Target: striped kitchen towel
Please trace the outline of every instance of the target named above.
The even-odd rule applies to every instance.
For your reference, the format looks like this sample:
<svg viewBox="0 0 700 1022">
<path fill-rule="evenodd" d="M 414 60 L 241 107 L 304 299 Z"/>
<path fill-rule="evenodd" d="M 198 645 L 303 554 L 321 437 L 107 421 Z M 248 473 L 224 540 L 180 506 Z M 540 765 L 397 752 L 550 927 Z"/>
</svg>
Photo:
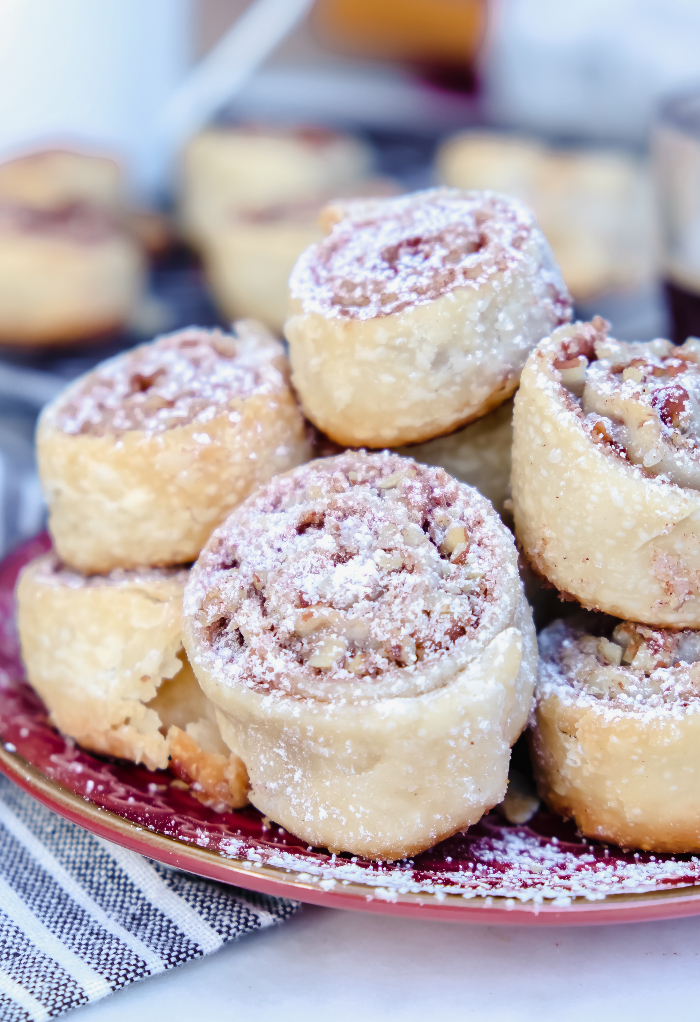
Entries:
<svg viewBox="0 0 700 1022">
<path fill-rule="evenodd" d="M 131 983 L 162 972 L 209 953 L 246 934 L 282 922 L 298 909 L 298 903 L 251 893 L 184 874 L 98 838 L 53 814 L 0 774 L 0 1022 L 39 1022 L 100 998 Z"/>
</svg>

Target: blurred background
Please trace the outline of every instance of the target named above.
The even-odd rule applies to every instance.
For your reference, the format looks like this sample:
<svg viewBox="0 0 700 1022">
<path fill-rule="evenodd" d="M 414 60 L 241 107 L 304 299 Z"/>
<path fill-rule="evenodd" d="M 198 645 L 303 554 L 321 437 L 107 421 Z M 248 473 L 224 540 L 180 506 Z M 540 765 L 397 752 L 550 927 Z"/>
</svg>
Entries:
<svg viewBox="0 0 700 1022">
<path fill-rule="evenodd" d="M 554 249 L 581 317 L 603 314 L 620 338 L 646 340 L 663 334 L 680 341 L 700 328 L 700 4 L 693 0 L 261 0 L 0 0 L 0 553 L 41 528 L 44 510 L 33 462 L 33 433 L 38 410 L 71 378 L 126 347 L 188 323 L 225 324 L 235 317 L 255 315 L 280 333 L 285 316 L 287 276 L 299 252 L 321 235 L 318 212 L 330 198 L 392 194 L 440 183 L 505 191 L 530 204 Z"/>
</svg>

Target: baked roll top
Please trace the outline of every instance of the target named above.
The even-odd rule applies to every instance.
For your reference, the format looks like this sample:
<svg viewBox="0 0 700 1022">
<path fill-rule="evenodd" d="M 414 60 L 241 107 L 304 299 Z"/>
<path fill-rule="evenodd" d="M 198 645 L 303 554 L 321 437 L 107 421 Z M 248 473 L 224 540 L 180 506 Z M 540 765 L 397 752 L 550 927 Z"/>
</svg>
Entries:
<svg viewBox="0 0 700 1022">
<path fill-rule="evenodd" d="M 541 338 L 570 317 L 569 297 L 549 248 L 531 213 L 516 201 L 493 193 L 435 189 L 395 198 L 341 203 L 330 208 L 326 221 L 331 233 L 301 256 L 290 279 L 292 314 L 286 326 L 295 384 L 308 417 L 338 443 L 378 447 L 424 441 L 456 429 L 502 403 L 515 389 L 527 354 Z"/>
<path fill-rule="evenodd" d="M 254 805 L 310 843 L 377 857 L 399 857 L 423 849 L 476 820 L 503 796 L 511 745 L 524 725 L 533 684 L 534 638 L 530 611 L 523 597 L 512 539 L 485 498 L 438 470 L 392 454 L 368 455 L 360 451 L 314 462 L 274 481 L 250 498 L 214 533 L 193 570 L 185 601 L 185 643 L 204 692 L 217 704 L 223 737 L 249 768 Z"/>
<path fill-rule="evenodd" d="M 68 564 L 85 573 L 148 565 L 170 565 L 194 560 L 213 527 L 257 485 L 309 457 L 303 419 L 287 382 L 286 361 L 281 346 L 258 324 L 246 320 L 236 327 L 236 336 L 191 327 L 110 359 L 72 385 L 42 413 L 37 434 L 39 471 L 50 512 L 49 525 L 59 555 Z"/>
<path fill-rule="evenodd" d="M 650 624 L 700 628 L 700 421 L 697 402 L 700 379 L 700 345 L 692 338 L 676 349 L 667 340 L 625 344 L 608 337 L 606 323 L 598 317 L 591 323 L 563 327 L 539 345 L 528 360 L 515 401 L 512 481 L 516 531 L 525 552 L 539 572 L 590 608 Z"/>
<path fill-rule="evenodd" d="M 556 622 L 540 634 L 541 655 L 532 728 L 533 762 L 540 792 L 552 809 L 567 817 L 573 817 L 583 834 L 627 847 L 666 852 L 697 852 L 700 848 L 700 795 L 696 781 L 700 766 L 700 633 L 691 630 L 671 631 L 613 619 L 602 615 L 582 614 L 568 622 Z"/>
</svg>

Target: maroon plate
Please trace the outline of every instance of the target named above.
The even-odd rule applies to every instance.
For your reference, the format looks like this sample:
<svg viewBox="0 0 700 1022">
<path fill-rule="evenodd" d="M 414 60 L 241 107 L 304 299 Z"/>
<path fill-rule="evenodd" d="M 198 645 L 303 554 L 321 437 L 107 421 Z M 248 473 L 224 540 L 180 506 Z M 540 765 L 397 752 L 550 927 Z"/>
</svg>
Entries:
<svg viewBox="0 0 700 1022">
<path fill-rule="evenodd" d="M 638 921 L 700 914 L 700 858 L 625 852 L 580 838 L 572 825 L 547 812 L 539 812 L 527 826 L 508 825 L 497 813 L 490 813 L 476 826 L 412 860 L 381 864 L 310 848 L 251 808 L 220 814 L 202 805 L 169 774 L 91 755 L 63 737 L 47 721 L 45 707 L 23 679 L 14 622 L 14 587 L 21 567 L 49 547 L 48 537 L 42 536 L 25 544 L 0 566 L 0 770 L 45 805 L 96 834 L 154 858 L 196 874 L 273 895 L 286 896 L 321 905 L 458 921 L 569 924 Z"/>
</svg>

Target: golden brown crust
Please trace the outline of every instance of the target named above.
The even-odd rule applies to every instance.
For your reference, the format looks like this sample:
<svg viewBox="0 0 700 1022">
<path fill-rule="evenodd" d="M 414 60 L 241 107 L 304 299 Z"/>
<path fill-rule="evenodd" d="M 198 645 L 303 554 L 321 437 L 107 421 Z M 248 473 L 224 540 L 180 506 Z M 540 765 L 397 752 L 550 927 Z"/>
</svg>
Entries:
<svg viewBox="0 0 700 1022">
<path fill-rule="evenodd" d="M 147 372 L 140 365 L 155 348 L 159 360 L 157 344 L 123 354 L 74 384 L 42 413 L 37 435 L 38 466 L 50 513 L 49 525 L 59 554 L 66 563 L 86 573 L 148 565 L 166 565 L 194 560 L 213 528 L 254 489 L 275 474 L 307 459 L 310 454 L 302 416 L 285 378 L 285 360 L 280 346 L 257 323 L 241 323 L 237 340 L 215 332 L 191 330 L 163 339 L 162 366 Z M 193 362 L 186 373 L 177 360 L 170 368 L 170 346 L 176 341 L 186 354 L 191 339 L 193 347 L 230 344 L 229 356 L 213 354 L 209 377 Z"/>
<path fill-rule="evenodd" d="M 187 783 L 199 801 L 214 808 L 240 808 L 247 804 L 249 785 L 248 774 L 242 761 L 233 753 L 222 754 L 215 752 L 204 751 L 193 737 L 174 725 L 168 732 L 169 767 L 179 778 Z"/>
</svg>

